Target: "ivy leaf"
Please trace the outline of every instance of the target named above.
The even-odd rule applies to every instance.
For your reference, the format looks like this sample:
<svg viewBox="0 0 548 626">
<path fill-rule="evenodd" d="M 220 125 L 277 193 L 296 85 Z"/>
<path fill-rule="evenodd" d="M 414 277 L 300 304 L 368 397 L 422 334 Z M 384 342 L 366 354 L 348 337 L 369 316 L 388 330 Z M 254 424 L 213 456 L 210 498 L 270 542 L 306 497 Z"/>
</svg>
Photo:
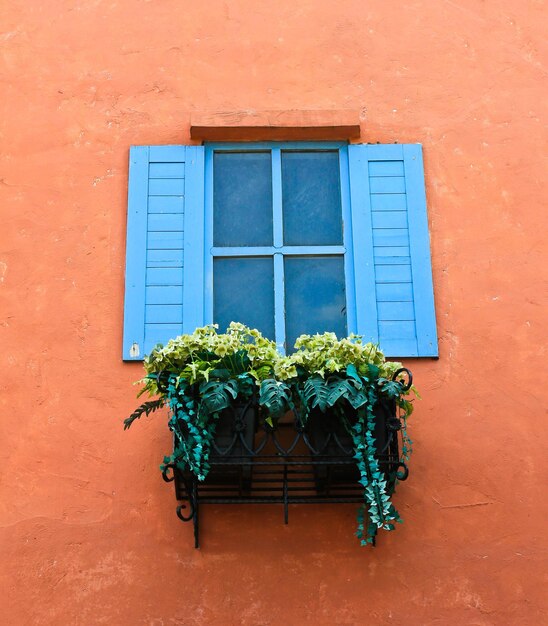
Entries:
<svg viewBox="0 0 548 626">
<path fill-rule="evenodd" d="M 383 378 L 379 378 L 379 386 L 382 393 L 387 396 L 391 399 L 396 399 L 400 397 L 402 393 L 402 387 L 400 382 L 387 380 Z"/>
</svg>

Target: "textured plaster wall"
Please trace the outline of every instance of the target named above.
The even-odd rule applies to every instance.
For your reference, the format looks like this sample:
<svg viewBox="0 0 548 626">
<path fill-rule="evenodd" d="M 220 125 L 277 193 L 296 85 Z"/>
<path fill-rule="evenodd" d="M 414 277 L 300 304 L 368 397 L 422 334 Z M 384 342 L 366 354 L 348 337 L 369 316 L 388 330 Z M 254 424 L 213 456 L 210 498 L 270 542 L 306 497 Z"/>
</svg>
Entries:
<svg viewBox="0 0 548 626">
<path fill-rule="evenodd" d="M 0 551 L 3 625 L 316 625 L 407 624 L 540 625 L 548 619 L 543 611 L 546 506 L 541 489 L 547 480 L 544 444 L 546 299 L 546 208 L 543 202 L 546 55 L 543 2 L 537 0 L 293 1 L 37 1 L 5 0 L 0 6 L 0 299 L 1 426 Z M 171 441 L 162 419 L 149 417 L 124 434 L 120 421 L 136 406 L 134 382 L 140 375 L 140 365 L 121 362 L 128 145 L 188 142 L 190 114 L 209 110 L 360 109 L 363 141 L 423 143 L 441 359 L 409 362 L 424 396 L 411 423 L 415 445 L 410 478 L 395 497 L 406 523 L 382 538 L 376 550 L 360 548 L 355 538 L 355 506 L 292 507 L 289 526 L 283 526 L 281 507 L 205 509 L 203 516 L 203 549 L 193 550 L 190 527 L 176 520 L 173 490 L 162 482 L 157 466 Z"/>
</svg>

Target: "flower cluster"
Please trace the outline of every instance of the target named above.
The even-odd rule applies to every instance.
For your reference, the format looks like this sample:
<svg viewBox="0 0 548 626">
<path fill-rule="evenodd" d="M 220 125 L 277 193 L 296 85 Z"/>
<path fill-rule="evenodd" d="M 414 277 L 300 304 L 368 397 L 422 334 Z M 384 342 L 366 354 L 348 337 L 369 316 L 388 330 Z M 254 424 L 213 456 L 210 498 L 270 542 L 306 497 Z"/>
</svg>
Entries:
<svg viewBox="0 0 548 626">
<path fill-rule="evenodd" d="M 173 372 L 190 383 L 208 381 L 211 375 L 222 366 L 222 360 L 233 355 L 244 353 L 247 359 L 247 369 L 257 382 L 273 377 L 283 382 L 297 377 L 300 372 L 325 376 L 344 371 L 349 364 L 354 364 L 360 374 L 365 375 L 371 366 L 378 368 L 380 375 L 389 378 L 394 371 L 401 367 L 400 363 L 387 361 L 378 346 L 372 343 L 364 343 L 360 336 L 353 335 L 339 340 L 334 333 L 327 332 L 322 334 L 302 335 L 297 339 L 294 352 L 286 357 L 277 351 L 275 342 L 264 337 L 258 330 L 250 328 L 240 323 L 232 322 L 224 333 L 218 333 L 218 325 L 214 324 L 198 328 L 191 334 L 185 334 L 172 339 L 164 346 L 157 345 L 144 360 L 144 367 L 147 375 L 166 371 Z M 144 378 L 145 390 L 153 394 L 157 392 L 156 382 L 153 377 Z"/>
<path fill-rule="evenodd" d="M 385 356 L 376 344 L 363 342 L 362 336 L 354 335 L 339 340 L 334 333 L 327 332 L 322 334 L 310 335 L 301 335 L 297 340 L 295 345 L 296 351 L 289 357 L 293 364 L 301 366 L 309 373 L 319 374 L 323 377 L 333 373 L 344 371 L 349 364 L 353 364 L 360 374 L 366 374 L 369 366 L 373 365 L 379 368 L 385 363 Z"/>
<path fill-rule="evenodd" d="M 157 345 L 144 360 L 144 367 L 147 375 L 142 381 L 145 385 L 143 391 L 147 391 L 153 395 L 158 392 L 156 380 L 151 374 L 157 374 L 162 371 L 176 373 L 179 378 L 187 380 L 190 384 L 207 381 L 212 373 L 220 369 L 231 369 L 225 364 L 235 355 L 245 356 L 245 369 L 258 381 L 273 375 L 275 364 L 279 356 L 274 342 L 262 336 L 259 331 L 251 329 L 240 323 L 232 322 L 225 333 L 219 333 L 217 324 L 197 328 L 192 334 L 184 334 L 170 340 L 165 346 Z"/>
</svg>

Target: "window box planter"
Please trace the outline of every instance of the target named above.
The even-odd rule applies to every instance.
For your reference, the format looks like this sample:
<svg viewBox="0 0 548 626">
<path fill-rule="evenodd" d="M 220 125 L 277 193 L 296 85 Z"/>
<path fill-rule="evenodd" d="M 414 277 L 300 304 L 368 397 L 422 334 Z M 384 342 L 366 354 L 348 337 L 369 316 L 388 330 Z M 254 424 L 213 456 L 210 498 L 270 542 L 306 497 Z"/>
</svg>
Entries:
<svg viewBox="0 0 548 626">
<path fill-rule="evenodd" d="M 385 363 L 381 353 L 374 346 L 338 339 L 329 333 L 312 338 L 303 336 L 308 345 L 289 357 L 279 356 L 259 333 L 234 324 L 235 341 L 229 331 L 225 336 L 210 329 L 197 329 L 207 336 L 207 350 L 203 349 L 199 335 L 182 336 L 150 357 L 144 390 L 160 395 L 160 399 L 142 404 L 126 421 L 126 427 L 143 414 L 165 405 L 170 409 L 169 425 L 174 437 L 174 453 L 165 458 L 162 470 L 164 481 L 174 482 L 180 520 L 194 522 L 195 547 L 199 547 L 200 509 L 204 504 L 283 504 L 284 520 L 288 523 L 288 504 L 360 502 L 357 534 L 363 544 L 374 543 L 378 529 L 392 530 L 399 516 L 390 500 L 397 483 L 406 479 L 410 444 L 405 427 L 411 405 L 405 397 L 412 388 L 411 372 L 397 364 Z M 356 363 L 333 359 L 339 354 L 350 354 Z M 222 341 L 231 341 L 233 351 L 227 354 Z M 319 349 L 312 348 L 314 341 L 326 344 Z"/>
<path fill-rule="evenodd" d="M 357 469 L 353 442 L 333 410 L 326 413 L 317 410 L 303 426 L 298 412 L 291 411 L 283 421 L 278 421 L 273 428 L 266 422 L 265 413 L 255 396 L 249 403 L 236 403 L 233 408 L 225 410 L 218 424 L 218 430 L 213 441 L 209 458 L 210 470 L 204 480 L 200 482 L 189 470 L 181 470 L 176 463 L 167 463 L 162 471 L 165 482 L 174 482 L 178 517 L 183 521 L 192 521 L 194 525 L 195 547 L 199 547 L 199 510 L 203 504 L 284 504 L 284 522 L 288 523 L 288 504 L 349 503 L 363 502 L 363 488 L 359 483 L 360 473 Z M 401 438 L 400 434 L 402 423 L 398 417 L 395 402 L 382 401 L 375 409 L 375 433 L 376 457 L 389 487 L 387 493 L 392 496 L 397 480 L 406 480 L 408 475 L 407 464 L 400 459 Z M 355 421 L 355 416 L 349 414 L 349 420 Z"/>
</svg>

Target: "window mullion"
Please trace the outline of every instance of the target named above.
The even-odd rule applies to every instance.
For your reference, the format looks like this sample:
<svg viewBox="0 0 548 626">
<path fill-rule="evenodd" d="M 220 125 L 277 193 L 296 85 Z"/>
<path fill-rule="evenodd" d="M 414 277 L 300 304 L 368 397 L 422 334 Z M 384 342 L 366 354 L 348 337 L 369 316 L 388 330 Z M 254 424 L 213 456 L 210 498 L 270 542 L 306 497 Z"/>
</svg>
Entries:
<svg viewBox="0 0 548 626">
<path fill-rule="evenodd" d="M 283 222 L 282 189 L 281 152 L 280 148 L 274 147 L 271 152 L 272 164 L 272 183 L 273 205 L 273 244 L 276 249 L 282 248 L 283 244 Z M 278 349 L 285 354 L 285 304 L 284 281 L 284 258 L 282 252 L 278 252 L 273 255 L 274 261 L 275 327 L 275 338 Z"/>
<path fill-rule="evenodd" d="M 339 150 L 339 158 L 341 189 L 341 201 L 343 224 L 343 239 L 345 250 L 344 256 L 346 287 L 347 317 L 347 327 L 349 333 L 357 333 L 356 306 L 356 297 L 354 267 L 354 254 L 352 242 L 352 217 L 350 199 L 348 151 L 346 146 Z"/>
<path fill-rule="evenodd" d="M 309 245 L 311 246 L 284 246 L 278 251 L 287 256 L 291 255 L 296 256 L 310 256 L 333 255 L 345 255 L 346 250 L 345 246 L 339 245 L 319 245 L 315 246 Z"/>
<path fill-rule="evenodd" d="M 283 220 L 282 197 L 282 182 L 281 159 L 281 150 L 278 148 L 273 148 L 271 153 L 272 163 L 272 183 L 273 205 L 273 239 L 274 247 L 279 248 L 283 246 Z"/>
<path fill-rule="evenodd" d="M 214 257 L 224 257 L 233 256 L 242 257 L 249 256 L 247 257 L 262 256 L 272 256 L 276 251 L 274 247 L 270 246 L 246 247 L 226 246 L 228 247 L 211 247 L 211 255 Z"/>
<path fill-rule="evenodd" d="M 275 337 L 278 350 L 285 355 L 285 342 L 286 338 L 285 323 L 285 302 L 284 279 L 284 256 L 280 253 L 273 254 L 274 262 L 274 291 L 275 297 L 274 301 L 275 321 Z"/>
</svg>

